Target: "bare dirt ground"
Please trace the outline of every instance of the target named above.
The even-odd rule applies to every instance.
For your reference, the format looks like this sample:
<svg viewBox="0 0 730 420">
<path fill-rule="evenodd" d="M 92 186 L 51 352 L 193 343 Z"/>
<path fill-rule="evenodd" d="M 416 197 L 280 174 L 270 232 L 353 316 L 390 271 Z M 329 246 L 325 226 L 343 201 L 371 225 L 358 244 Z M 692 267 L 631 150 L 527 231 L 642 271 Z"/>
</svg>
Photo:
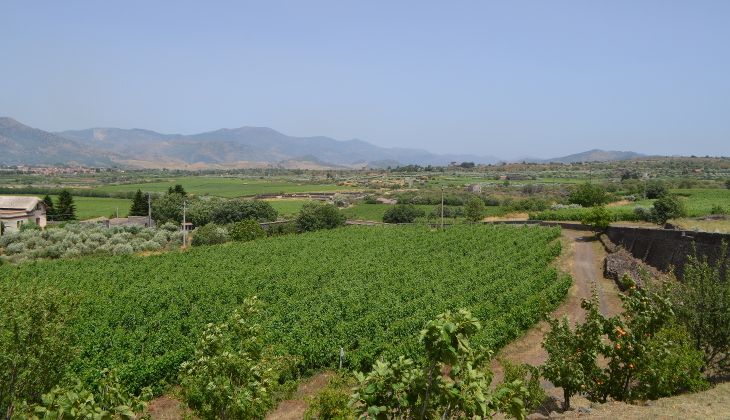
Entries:
<svg viewBox="0 0 730 420">
<path fill-rule="evenodd" d="M 573 278 L 573 284 L 569 290 L 566 299 L 550 316 L 557 318 L 567 316 L 572 325 L 585 319 L 585 313 L 581 306 L 581 300 L 590 299 L 595 289 L 599 300 L 601 312 L 609 316 L 618 314 L 621 309 L 618 289 L 613 281 L 604 278 L 602 274 L 602 263 L 606 254 L 604 249 L 591 233 L 563 229 L 561 238 L 563 251 L 558 263 L 560 269 L 565 272 L 570 273 Z M 502 367 L 497 360 L 501 359 L 516 363 L 527 363 L 533 365 L 543 364 L 547 360 L 547 355 L 541 345 L 544 336 L 550 328 L 547 322 L 542 321 L 521 337 L 509 344 L 499 352 L 492 364 L 495 383 L 501 381 L 503 377 Z M 544 381 L 543 385 L 550 395 L 560 396 L 562 392 L 558 392 L 551 383 Z"/>
<path fill-rule="evenodd" d="M 282 401 L 277 408 L 266 417 L 267 420 L 295 420 L 302 419 L 308 407 L 308 399 L 313 396 L 328 384 L 333 375 L 333 372 L 324 372 L 314 376 L 301 384 L 292 399 Z"/>
</svg>

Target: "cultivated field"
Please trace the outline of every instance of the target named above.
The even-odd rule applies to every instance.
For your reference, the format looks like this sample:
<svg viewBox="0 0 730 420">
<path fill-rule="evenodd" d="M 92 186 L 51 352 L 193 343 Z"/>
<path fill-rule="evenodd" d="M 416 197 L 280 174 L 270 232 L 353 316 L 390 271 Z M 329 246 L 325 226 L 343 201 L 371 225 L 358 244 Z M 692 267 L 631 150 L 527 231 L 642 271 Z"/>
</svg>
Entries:
<svg viewBox="0 0 730 420">
<path fill-rule="evenodd" d="M 258 295 L 266 304 L 260 320 L 269 340 L 279 352 L 300 356 L 302 370 L 335 366 L 340 346 L 345 349 L 347 368 L 364 369 L 381 356 L 389 359 L 401 354 L 412 355 L 417 347 L 417 333 L 426 321 L 447 309 L 467 307 L 486 325 L 475 341 L 497 350 L 537 321 L 543 313 L 561 301 L 571 281 L 559 275 L 550 263 L 561 251 L 558 228 L 458 226 L 440 232 L 421 227 L 356 227 L 259 240 L 250 243 L 205 247 L 147 257 L 101 257 L 51 261 L 0 267 L 0 277 L 29 289 L 38 286 L 64 289 L 78 301 L 79 309 L 72 326 L 82 350 L 70 369 L 87 376 L 103 368 L 118 368 L 123 381 L 135 388 L 175 380 L 180 364 L 191 356 L 195 342 L 206 323 L 220 321 L 247 296 Z"/>
</svg>

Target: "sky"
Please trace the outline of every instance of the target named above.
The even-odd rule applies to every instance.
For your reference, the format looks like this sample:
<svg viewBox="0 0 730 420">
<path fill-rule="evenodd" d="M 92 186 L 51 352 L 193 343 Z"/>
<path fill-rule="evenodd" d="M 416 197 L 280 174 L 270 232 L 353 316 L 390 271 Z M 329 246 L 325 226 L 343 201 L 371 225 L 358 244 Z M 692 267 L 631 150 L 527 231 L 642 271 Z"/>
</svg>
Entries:
<svg viewBox="0 0 730 420">
<path fill-rule="evenodd" d="M 0 114 L 48 131 L 101 127 L 144 128 L 167 133 L 191 133 L 244 126 L 266 126 L 293 136 L 325 135 L 343 140 L 357 138 L 382 146 L 420 148 L 439 153 L 466 153 L 506 158 L 551 157 L 592 149 L 629 150 L 650 154 L 730 156 L 730 0 L 497 1 L 315 0 L 301 1 L 44 1 L 3 0 L 0 9 Z"/>
</svg>

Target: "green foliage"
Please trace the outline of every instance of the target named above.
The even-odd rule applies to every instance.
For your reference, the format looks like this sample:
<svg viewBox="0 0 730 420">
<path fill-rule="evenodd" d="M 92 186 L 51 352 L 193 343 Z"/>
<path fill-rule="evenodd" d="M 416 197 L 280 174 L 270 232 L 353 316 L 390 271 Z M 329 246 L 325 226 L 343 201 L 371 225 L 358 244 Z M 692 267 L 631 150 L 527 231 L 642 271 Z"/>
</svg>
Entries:
<svg viewBox="0 0 730 420">
<path fill-rule="evenodd" d="M 246 200 L 236 199 L 218 202 L 213 208 L 210 213 L 211 222 L 222 225 L 229 224 L 251 219 L 261 222 L 276 220 L 278 215 L 276 211 L 267 201 L 259 200 Z"/>
<path fill-rule="evenodd" d="M 73 198 L 69 190 L 62 190 L 58 196 L 58 200 L 53 217 L 53 220 L 59 221 L 63 221 L 76 220 L 76 215 L 75 213 L 76 209 Z"/>
<path fill-rule="evenodd" d="M 27 221 L 21 225 L 20 230 L 22 232 L 34 230 L 32 231 L 40 231 L 41 229 L 34 221 L 30 220 Z"/>
<path fill-rule="evenodd" d="M 37 403 L 41 401 L 41 394 L 50 390 L 62 377 L 73 354 L 72 338 L 67 327 L 73 313 L 73 306 L 67 294 L 53 289 L 42 287 L 35 287 L 25 290 L 13 281 L 4 279 L 0 284 L 0 371 L 0 413 L 10 418 L 19 402 Z"/>
<path fill-rule="evenodd" d="M 581 223 L 592 228 L 595 232 L 605 231 L 613 220 L 613 217 L 609 211 L 603 206 L 593 207 L 587 214 L 585 214 L 581 221 Z"/>
<path fill-rule="evenodd" d="M 725 185 L 726 189 L 730 189 L 730 179 L 729 179 L 725 181 Z"/>
<path fill-rule="evenodd" d="M 226 228 L 212 223 L 196 228 L 193 232 L 192 240 L 191 244 L 194 246 L 211 245 L 222 244 L 227 242 L 230 240 L 230 236 Z"/>
<path fill-rule="evenodd" d="M 686 216 L 687 212 L 684 204 L 679 197 L 672 195 L 667 195 L 655 201 L 651 211 L 651 217 L 654 222 L 660 225 L 666 223 L 668 219 L 680 218 Z"/>
<path fill-rule="evenodd" d="M 57 420 L 69 420 L 85 418 L 94 419 L 122 419 L 133 420 L 138 418 L 137 414 L 144 411 L 152 396 L 151 389 L 145 388 L 139 396 L 131 395 L 119 382 L 116 372 L 107 370 L 103 370 L 91 388 L 77 379 L 73 385 L 65 386 L 56 386 L 48 393 L 43 395 L 41 403 L 25 407 L 23 418 Z"/>
<path fill-rule="evenodd" d="M 692 255 L 684 266 L 682 282 L 673 283 L 673 307 L 679 322 L 686 327 L 692 337 L 693 347 L 703 352 L 705 365 L 710 373 L 720 376 L 730 374 L 730 282 L 728 278 L 730 271 L 727 248 L 727 244 L 722 244 L 719 255 L 726 258 L 724 263 L 720 262 L 711 263 L 705 258 L 699 258 Z"/>
<path fill-rule="evenodd" d="M 355 412 L 353 408 L 350 404 L 350 399 L 354 382 L 353 378 L 349 374 L 339 373 L 332 377 L 326 387 L 324 388 L 308 401 L 309 405 L 304 417 L 307 420 L 321 419 L 324 420 L 347 420 L 355 418 Z"/>
<path fill-rule="evenodd" d="M 524 397 L 524 406 L 529 411 L 536 409 L 542 405 L 547 398 L 547 395 L 540 382 L 541 373 L 539 368 L 526 364 L 518 364 L 512 363 L 506 360 L 499 360 L 504 370 L 504 378 L 502 386 L 514 383 L 518 381 L 528 390 Z"/>
<path fill-rule="evenodd" d="M 467 220 L 471 222 L 477 222 L 481 221 L 483 217 L 485 212 L 485 208 L 483 200 L 477 197 L 471 197 L 464 207 L 464 212 Z"/>
<path fill-rule="evenodd" d="M 17 283 L 18 291 L 3 296 L 32 299 L 34 288 L 57 287 L 79 298 L 79 310 L 70 328 L 79 338 L 80 351 L 67 368 L 87 383 L 103 368 L 117 369 L 120 380 L 132 393 L 151 385 L 159 392 L 164 383 L 174 383 L 181 363 L 192 358 L 195 342 L 209 322 L 220 322 L 242 302 L 242 297 L 256 295 L 267 302 L 267 309 L 257 319 L 277 353 L 302 357 L 302 371 L 338 366 L 339 347 L 346 351 L 345 369 L 366 370 L 378 359 L 395 360 L 399 355 L 418 358 L 418 333 L 426 321 L 449 309 L 467 305 L 483 322 L 484 328 L 469 339 L 478 345 L 497 350 L 524 332 L 565 297 L 571 279 L 560 276 L 550 265 L 561 250 L 558 228 L 456 225 L 442 232 L 419 226 L 392 228 L 356 226 L 212 247 L 194 247 L 185 252 L 171 252 L 142 258 L 110 257 L 67 259 L 0 267 L 0 278 Z M 61 229 L 48 229 L 42 233 L 50 234 Z"/>
<path fill-rule="evenodd" d="M 518 381 L 500 388 L 498 393 L 492 394 L 490 390 L 491 374 L 488 368 L 489 350 L 472 348 L 469 338 L 482 328 L 480 324 L 468 311 L 462 309 L 454 313 L 447 311 L 428 322 L 420 334 L 420 342 L 422 346 L 423 361 L 420 365 L 410 359 L 402 357 L 392 363 L 377 361 L 369 374 L 355 373 L 358 383 L 352 397 L 352 403 L 359 416 L 373 418 L 439 418 L 443 419 L 460 418 L 490 418 L 495 411 L 500 410 L 518 418 L 525 418 L 524 398 L 528 390 Z"/>
<path fill-rule="evenodd" d="M 691 347 L 686 331 L 674 324 L 674 314 L 666 290 L 660 293 L 632 286 L 622 298 L 624 314 L 608 318 L 600 314 L 596 297 L 589 301 L 583 300 L 583 306 L 588 312 L 586 320 L 572 331 L 565 318 L 562 322 L 550 320 L 552 329 L 546 336 L 544 345 L 549 355 L 548 361 L 543 368 L 544 376 L 558 386 L 564 386 L 565 406 L 569 408 L 569 398 L 576 393 L 585 392 L 591 400 L 604 402 L 609 398 L 620 401 L 632 401 L 670 396 L 683 391 L 697 391 L 707 386 L 701 374 L 702 362 L 701 353 Z M 606 366 L 598 368 L 598 357 L 606 361 Z"/>
<path fill-rule="evenodd" d="M 246 220 L 233 224 L 227 228 L 231 238 L 235 241 L 244 242 L 268 236 L 266 232 L 256 220 Z"/>
<path fill-rule="evenodd" d="M 710 211 L 710 214 L 713 215 L 723 215 L 727 214 L 727 211 L 723 206 L 719 205 L 713 205 L 713 206 Z"/>
<path fill-rule="evenodd" d="M 573 204 L 578 204 L 584 207 L 591 207 L 605 204 L 609 201 L 609 197 L 604 187 L 598 184 L 584 183 L 575 188 L 569 195 L 569 202 Z"/>
<path fill-rule="evenodd" d="M 383 222 L 388 223 L 413 223 L 417 217 L 424 217 L 425 212 L 411 204 L 399 204 L 391 207 L 383 214 Z"/>
<path fill-rule="evenodd" d="M 177 184 L 173 187 L 174 186 L 169 187 L 167 193 L 170 194 L 178 194 L 184 197 L 188 195 L 184 188 L 181 184 Z"/>
<path fill-rule="evenodd" d="M 254 320 L 261 306 L 256 297 L 245 299 L 242 307 L 233 311 L 227 320 L 218 324 L 208 324 L 197 344 L 192 360 L 182 364 L 180 376 L 182 392 L 186 402 L 204 419 L 236 419 L 263 418 L 268 410 L 273 407 L 277 393 L 285 390 L 279 383 L 284 381 L 293 364 L 293 359 L 276 356 L 264 345 L 261 328 Z"/>
<path fill-rule="evenodd" d="M 179 194 L 164 194 L 153 198 L 151 206 L 152 208 L 152 218 L 155 220 L 157 224 L 164 224 L 170 222 L 178 224 L 182 222 L 183 203 L 184 197 Z"/>
<path fill-rule="evenodd" d="M 324 229 L 331 229 L 345 225 L 346 216 L 335 206 L 327 203 L 318 203 L 312 202 L 304 205 L 300 211 L 296 219 L 296 225 L 298 230 L 302 232 L 307 231 L 314 231 Z"/>
<path fill-rule="evenodd" d="M 645 190 L 645 195 L 647 199 L 658 199 L 664 197 L 670 193 L 667 187 L 664 182 L 657 180 L 647 182 Z"/>
<path fill-rule="evenodd" d="M 148 202 L 147 197 L 145 197 L 139 188 L 134 195 L 132 204 L 129 213 L 130 216 L 144 216 L 148 215 Z"/>
<path fill-rule="evenodd" d="M 52 198 L 48 195 L 46 194 L 43 199 L 43 201 L 46 207 L 46 214 L 48 219 L 53 220 L 53 219 L 55 215 L 56 211 Z"/>
</svg>

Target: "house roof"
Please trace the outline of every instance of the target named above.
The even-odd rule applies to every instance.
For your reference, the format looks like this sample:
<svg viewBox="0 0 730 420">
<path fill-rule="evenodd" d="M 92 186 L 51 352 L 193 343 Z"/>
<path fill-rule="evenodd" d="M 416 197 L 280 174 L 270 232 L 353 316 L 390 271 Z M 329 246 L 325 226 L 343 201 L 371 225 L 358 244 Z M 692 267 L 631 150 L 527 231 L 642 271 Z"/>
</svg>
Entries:
<svg viewBox="0 0 730 420">
<path fill-rule="evenodd" d="M 25 211 L 29 212 L 34 210 L 37 204 L 42 201 L 36 197 L 10 196 L 0 196 L 0 210 L 12 210 Z"/>
</svg>

